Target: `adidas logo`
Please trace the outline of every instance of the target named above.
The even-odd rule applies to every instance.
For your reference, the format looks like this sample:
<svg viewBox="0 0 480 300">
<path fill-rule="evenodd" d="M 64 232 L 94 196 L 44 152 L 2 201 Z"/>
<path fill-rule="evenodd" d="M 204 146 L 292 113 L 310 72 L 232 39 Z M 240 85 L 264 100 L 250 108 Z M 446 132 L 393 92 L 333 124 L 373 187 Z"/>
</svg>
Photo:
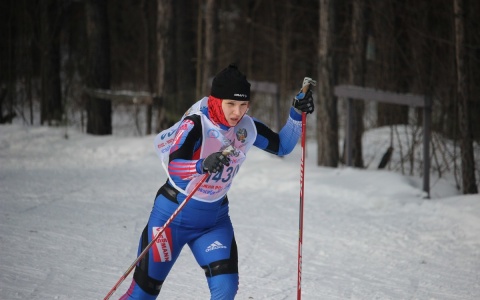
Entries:
<svg viewBox="0 0 480 300">
<path fill-rule="evenodd" d="M 205 252 L 209 252 L 215 250 L 224 248 L 226 249 L 227 247 L 220 243 L 221 242 L 216 241 L 215 242 L 211 244 L 211 245 L 206 248 Z"/>
</svg>

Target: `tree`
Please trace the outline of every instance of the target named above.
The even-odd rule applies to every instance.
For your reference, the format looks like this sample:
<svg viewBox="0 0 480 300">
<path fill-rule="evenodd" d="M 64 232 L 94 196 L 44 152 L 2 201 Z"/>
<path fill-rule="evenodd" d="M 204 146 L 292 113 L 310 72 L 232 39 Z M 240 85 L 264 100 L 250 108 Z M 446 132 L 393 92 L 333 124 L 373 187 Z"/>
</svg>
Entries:
<svg viewBox="0 0 480 300">
<path fill-rule="evenodd" d="M 20 21 L 15 19 L 16 13 L 15 15 L 16 4 L 12 1 L 2 1 L 0 4 L 0 35 L 3 37 L 0 41 L 0 105 L 0 124 L 7 123 L 11 123 L 12 119 L 15 115 L 14 107 L 15 97 L 15 83 L 16 79 L 15 64 L 17 54 L 15 50 L 16 38 L 16 28 L 15 23 L 20 23 Z"/>
<path fill-rule="evenodd" d="M 337 167 L 339 159 L 338 138 L 338 129 L 337 100 L 333 93 L 333 88 L 335 85 L 334 58 L 335 16 L 335 0 L 320 0 L 319 40 L 318 53 L 319 57 L 318 94 L 319 109 L 317 109 L 317 151 L 318 153 L 317 164 L 332 167 Z"/>
<path fill-rule="evenodd" d="M 455 31 L 456 64 L 457 82 L 457 99 L 459 108 L 458 111 L 458 118 L 461 137 L 460 140 L 460 145 L 462 168 L 462 185 L 464 194 L 474 194 L 478 193 L 475 176 L 475 163 L 473 149 L 473 143 L 471 125 L 471 121 L 469 111 L 469 77 L 466 70 L 468 56 L 466 52 L 465 4 L 464 0 L 453 0 L 454 9 Z"/>
<path fill-rule="evenodd" d="M 59 39 L 60 25 L 60 4 L 55 0 L 49 0 L 44 2 L 40 7 L 40 25 L 41 77 L 41 124 L 47 123 L 50 125 L 61 121 L 63 113 L 61 91 L 60 68 L 60 43 Z"/>
<path fill-rule="evenodd" d="M 204 53 L 203 57 L 198 59 L 203 61 L 203 73 L 200 79 L 201 83 L 200 85 L 201 87 L 202 95 L 207 95 L 209 92 L 209 79 L 213 72 L 213 64 L 215 44 L 215 32 L 214 28 L 215 22 L 215 0 L 207 0 L 205 7 L 205 36 L 203 48 L 204 49 L 203 53 Z"/>
<path fill-rule="evenodd" d="M 408 78 L 412 77 L 408 69 L 412 62 L 406 58 L 409 46 L 406 30 L 408 27 L 405 23 L 408 18 L 409 13 L 404 7 L 408 5 L 405 1 L 387 0 L 375 2 L 375 6 L 371 8 L 377 12 L 373 19 L 375 35 L 377 39 L 376 45 L 378 56 L 376 63 L 376 67 L 374 83 L 376 88 L 397 92 L 404 93 L 408 91 Z M 384 103 L 378 103 L 377 108 L 377 125 L 382 126 L 408 123 L 408 107 L 399 105 Z"/>
<path fill-rule="evenodd" d="M 365 68 L 366 36 L 365 5 L 365 0 L 353 1 L 350 50 L 349 63 L 349 83 L 356 86 L 364 86 L 365 82 Z M 363 168 L 364 166 L 362 152 L 362 138 L 364 131 L 364 120 L 363 122 L 365 106 L 363 101 L 354 101 L 353 104 L 353 142 L 353 163 L 355 167 Z"/>
<path fill-rule="evenodd" d="M 111 77 L 110 62 L 110 50 L 108 26 L 107 11 L 107 0 L 86 0 L 86 15 L 87 37 L 88 44 L 87 48 L 88 52 L 88 72 L 86 81 L 89 89 L 109 89 Z M 111 101 L 98 98 L 89 97 L 87 101 L 87 133 L 99 135 L 105 135 L 112 134 L 112 108 Z"/>
<path fill-rule="evenodd" d="M 168 121 L 165 116 L 166 92 L 167 82 L 168 82 L 166 74 L 167 66 L 167 59 L 169 54 L 170 34 L 170 21 L 172 18 L 172 0 L 164 1 L 158 0 L 157 2 L 156 31 L 156 68 L 156 84 L 155 84 L 159 107 L 157 115 L 156 132 L 159 132 L 163 128 L 168 126 Z"/>
<path fill-rule="evenodd" d="M 157 8 L 157 0 L 145 0 L 144 4 L 144 14 L 146 22 L 146 28 L 145 28 L 147 35 L 146 43 L 147 71 L 147 78 L 148 90 L 151 94 L 155 94 L 157 89 L 156 68 L 157 70 L 157 49 L 156 36 Z M 146 134 L 148 135 L 152 133 L 152 124 L 153 108 L 153 104 L 147 105 L 147 121 Z M 157 96 L 154 100 L 160 99 Z"/>
<path fill-rule="evenodd" d="M 195 60 L 202 58 L 196 56 L 195 52 L 196 42 L 196 24 L 195 22 L 196 18 L 197 6 L 201 6 L 204 1 L 174 0 L 168 0 L 172 2 L 173 8 L 172 14 L 169 18 L 172 22 L 170 46 L 166 48 L 166 59 L 166 74 L 169 74 L 165 78 L 165 104 L 169 109 L 169 121 L 173 122 L 191 106 L 193 101 L 197 99 L 195 96 Z"/>
</svg>

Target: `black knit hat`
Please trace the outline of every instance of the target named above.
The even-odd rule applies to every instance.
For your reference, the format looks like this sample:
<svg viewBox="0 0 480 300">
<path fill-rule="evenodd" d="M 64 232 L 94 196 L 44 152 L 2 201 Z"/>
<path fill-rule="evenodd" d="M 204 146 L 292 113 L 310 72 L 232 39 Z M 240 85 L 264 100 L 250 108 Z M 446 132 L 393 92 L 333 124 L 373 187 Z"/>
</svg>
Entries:
<svg viewBox="0 0 480 300">
<path fill-rule="evenodd" d="M 229 99 L 243 101 L 250 101 L 250 83 L 246 80 L 246 76 L 239 71 L 236 65 L 231 64 L 226 68 L 224 69 L 214 77 L 212 84 L 211 91 L 211 96 L 222 99 Z"/>
</svg>

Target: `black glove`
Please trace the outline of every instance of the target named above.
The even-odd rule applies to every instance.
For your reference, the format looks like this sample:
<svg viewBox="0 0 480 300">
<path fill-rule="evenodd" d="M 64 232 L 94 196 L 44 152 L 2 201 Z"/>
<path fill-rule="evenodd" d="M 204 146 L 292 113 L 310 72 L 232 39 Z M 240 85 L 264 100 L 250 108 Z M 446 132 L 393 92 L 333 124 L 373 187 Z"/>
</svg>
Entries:
<svg viewBox="0 0 480 300">
<path fill-rule="evenodd" d="M 314 112 L 314 103 L 312 95 L 312 91 L 310 89 L 304 94 L 301 92 L 297 94 L 293 100 L 292 106 L 299 112 L 304 112 L 308 114 L 310 114 Z"/>
<path fill-rule="evenodd" d="M 202 167 L 204 171 L 210 173 L 214 173 L 219 172 L 223 170 L 224 165 L 229 166 L 230 160 L 230 158 L 222 153 L 223 152 L 216 152 L 209 155 L 209 156 L 205 158 L 202 164 Z"/>
</svg>

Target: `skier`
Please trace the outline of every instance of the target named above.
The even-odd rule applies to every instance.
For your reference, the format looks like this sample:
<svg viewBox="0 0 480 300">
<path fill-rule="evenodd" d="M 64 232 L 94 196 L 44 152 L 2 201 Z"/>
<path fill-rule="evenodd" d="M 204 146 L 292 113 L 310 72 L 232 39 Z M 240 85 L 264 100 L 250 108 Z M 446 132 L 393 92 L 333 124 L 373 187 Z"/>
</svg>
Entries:
<svg viewBox="0 0 480 300">
<path fill-rule="evenodd" d="M 236 66 L 231 64 L 215 76 L 212 83 L 210 95 L 197 102 L 175 126 L 157 135 L 155 142 L 158 153 L 165 161 L 164 165 L 168 174 L 168 180 L 158 191 L 148 222 L 140 238 L 138 254 L 150 243 L 160 229 L 205 173 L 209 176 L 172 222 L 157 239 L 145 257 L 136 265 L 132 282 L 128 290 L 120 299 L 156 299 L 165 280 L 184 246 L 188 245 L 198 263 L 205 272 L 212 299 L 234 299 L 239 283 L 237 248 L 232 224 L 228 213 L 229 207 L 227 193 L 251 146 L 255 146 L 270 153 L 282 156 L 289 154 L 295 147 L 301 134 L 301 112 L 311 114 L 314 110 L 312 92 L 300 93 L 294 98 L 287 122 L 277 134 L 260 121 L 247 115 L 250 101 L 250 84 Z M 221 152 L 227 147 L 234 150 L 227 154 Z"/>
</svg>

